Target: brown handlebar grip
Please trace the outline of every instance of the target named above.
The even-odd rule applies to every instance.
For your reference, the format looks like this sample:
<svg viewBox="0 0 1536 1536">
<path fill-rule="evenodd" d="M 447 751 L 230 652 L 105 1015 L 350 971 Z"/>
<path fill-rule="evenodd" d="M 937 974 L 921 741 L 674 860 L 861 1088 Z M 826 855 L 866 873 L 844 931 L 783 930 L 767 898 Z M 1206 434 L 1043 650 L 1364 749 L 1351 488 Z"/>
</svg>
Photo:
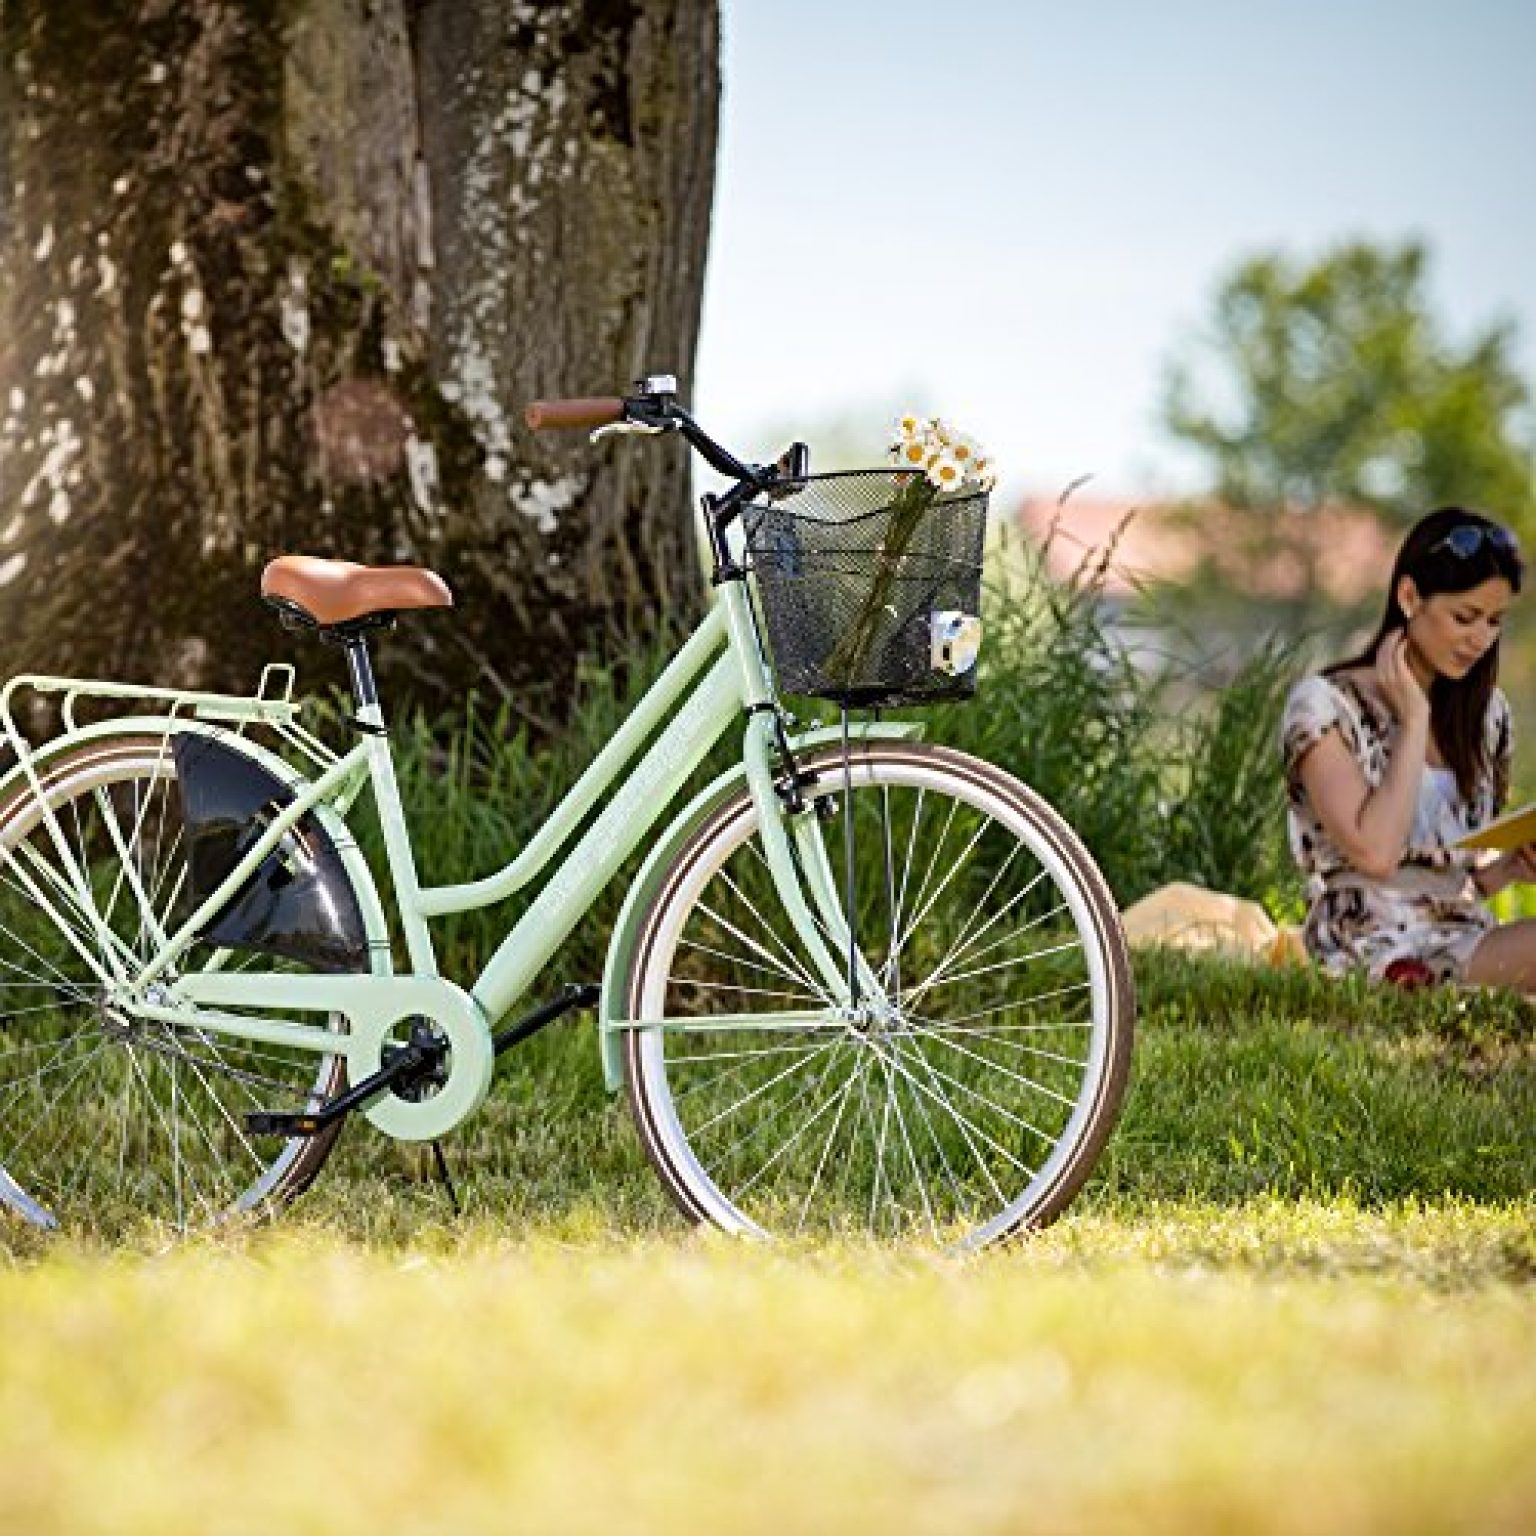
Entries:
<svg viewBox="0 0 1536 1536">
<path fill-rule="evenodd" d="M 555 430 L 590 429 L 621 422 L 625 413 L 624 401 L 619 397 L 535 401 L 527 406 L 524 413 L 525 422 L 534 431 Z"/>
</svg>

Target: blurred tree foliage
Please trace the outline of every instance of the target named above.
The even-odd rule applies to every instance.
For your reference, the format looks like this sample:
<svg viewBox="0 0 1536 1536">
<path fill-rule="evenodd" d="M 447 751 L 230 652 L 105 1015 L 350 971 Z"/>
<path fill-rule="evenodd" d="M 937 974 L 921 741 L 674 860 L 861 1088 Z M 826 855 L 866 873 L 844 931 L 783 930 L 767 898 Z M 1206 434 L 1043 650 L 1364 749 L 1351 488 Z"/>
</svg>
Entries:
<svg viewBox="0 0 1536 1536">
<path fill-rule="evenodd" d="M 1182 615 L 1228 643 L 1277 629 L 1291 635 L 1327 635 L 1336 642 L 1377 611 L 1379 594 L 1363 609 L 1330 594 L 1328 564 L 1341 556 L 1320 529 L 1323 508 L 1353 509 L 1379 518 L 1390 545 L 1424 510 L 1450 503 L 1472 506 L 1498 517 L 1526 535 L 1536 532 L 1536 450 L 1531 389 L 1515 363 L 1516 328 L 1511 321 L 1497 321 L 1463 341 L 1455 340 L 1435 312 L 1428 288 L 1429 255 L 1422 244 L 1411 242 L 1394 249 L 1353 242 L 1308 263 L 1269 253 L 1244 260 L 1220 283 L 1204 330 L 1175 358 L 1167 377 L 1162 416 L 1169 432 L 1205 460 L 1210 498 L 1221 505 L 1220 531 L 1179 599 Z M 1186 516 L 1211 527 L 1208 507 L 1186 509 Z"/>
</svg>

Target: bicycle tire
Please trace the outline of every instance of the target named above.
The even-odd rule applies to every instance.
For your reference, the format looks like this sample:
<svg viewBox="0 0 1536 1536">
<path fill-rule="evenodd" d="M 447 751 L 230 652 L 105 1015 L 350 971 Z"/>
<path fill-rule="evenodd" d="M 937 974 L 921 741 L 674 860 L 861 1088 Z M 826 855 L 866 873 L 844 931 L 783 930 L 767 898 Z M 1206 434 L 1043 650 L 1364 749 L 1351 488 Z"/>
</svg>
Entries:
<svg viewBox="0 0 1536 1536">
<path fill-rule="evenodd" d="M 845 770 L 854 788 L 856 827 L 869 821 L 859 807 L 874 805 L 869 795 L 860 802 L 859 791 L 881 789 L 885 874 L 887 906 L 891 906 L 891 829 L 915 842 L 923 820 L 923 800 L 932 795 L 969 808 L 983 825 L 973 848 L 990 827 L 999 829 L 997 854 L 1006 872 L 1022 847 L 1039 871 L 1036 884 L 1048 878 L 1061 893 L 1074 930 L 1081 938 L 1092 1019 L 1087 1032 L 1089 1043 L 1081 1061 L 1013 1040 L 1007 1048 L 1054 1058 L 1052 1081 L 1066 1086 L 1076 1073 L 1071 1108 L 1047 1155 L 1018 1193 L 994 1202 L 1000 1207 L 982 1217 L 979 1197 L 970 1212 L 955 1208 L 940 1219 L 930 1188 L 886 1222 L 877 1221 L 881 1173 L 874 1171 L 869 1222 L 859 1223 L 834 1210 L 827 1219 L 807 1220 L 825 1166 L 836 1148 L 838 1165 L 868 1156 L 852 1143 L 843 1148 L 835 1124 L 820 1153 L 822 1165 L 801 1205 L 800 1228 L 903 1232 L 922 1226 L 941 1246 L 976 1247 L 1052 1221 L 1068 1206 L 1090 1174 L 1120 1114 L 1130 1067 L 1135 1005 L 1129 957 L 1115 903 L 1093 859 L 1063 819 L 1035 792 L 998 768 L 948 748 L 922 744 L 880 742 L 853 745 L 845 768 L 841 749 L 822 750 L 804 759 L 802 766 L 815 780 L 807 792 L 813 802 L 841 801 Z M 791 1179 L 792 1197 L 745 1202 L 708 1168 L 698 1125 L 690 1132 L 677 1098 L 702 1092 L 692 1080 L 705 1070 L 681 1072 L 683 1063 L 693 1067 L 697 1059 L 669 1046 L 667 1041 L 708 1034 L 708 1011 L 699 1012 L 699 1000 L 716 987 L 734 1002 L 733 1019 L 755 986 L 721 980 L 728 928 L 740 935 L 745 930 L 702 899 L 707 889 L 729 895 L 746 877 L 729 874 L 733 859 L 756 877 L 757 864 L 742 851 L 755 849 L 756 812 L 745 788 L 705 816 L 660 876 L 641 916 L 620 992 L 631 1020 L 665 1019 L 664 1027 L 626 1029 L 624 1055 L 629 1100 L 644 1150 L 678 1207 L 691 1219 L 749 1235 L 770 1235 L 789 1224 L 783 1219 L 802 1194 Z M 933 1128 L 946 1081 L 958 1082 L 950 1059 L 931 1055 L 937 1044 L 954 1053 L 976 1054 L 999 1073 L 1024 1080 L 993 1038 L 1005 1030 L 1040 1030 L 1042 1040 L 1053 1026 L 1023 1022 L 982 1027 L 908 1020 L 889 1024 L 880 1067 L 888 1097 L 901 1113 L 903 1088 L 913 1124 L 903 1126 L 909 1165 L 922 1184 L 922 1163 L 940 1159 L 954 1195 L 947 1204 L 963 1207 L 966 1189 L 978 1187 L 974 1177 L 962 1181 L 948 1158 L 956 1140 L 948 1124 Z M 992 1169 L 1014 1156 L 1010 1144 L 994 1138 L 997 1125 L 1011 1138 L 1013 1111 L 1001 1105 L 994 1125 L 976 1127 L 988 1145 L 960 1130 L 972 1158 L 997 1196 L 1004 1195 Z M 808 968 L 790 966 L 779 938 L 739 952 L 733 963 L 762 988 L 775 968 L 765 956 L 779 958 L 777 988 L 786 989 L 797 974 L 803 982 Z M 736 1061 L 725 1071 L 732 1076 L 767 1071 L 767 1058 L 776 1053 L 811 1052 L 791 1037 L 783 1044 L 703 1054 L 706 1062 Z M 952 973 L 941 982 L 920 982 L 903 995 L 918 998 L 965 979 L 980 987 L 979 975 L 1012 962 L 971 972 Z M 899 983 L 902 945 L 895 921 L 882 970 Z M 892 809 L 892 790 L 918 796 L 915 814 Z M 821 1054 L 834 1058 L 844 1048 L 856 1058 L 861 1045 L 851 1038 L 826 1045 Z M 1035 1088 L 1037 1097 L 1068 1097 L 1042 1080 Z M 773 1090 L 760 1082 L 745 1097 L 756 1104 Z M 1027 1001 L 1005 1001 L 990 1012 L 1011 1016 L 1003 1010 L 1027 1008 Z M 898 1203 L 890 1168 L 883 1170 L 893 1208 Z M 681 969 L 677 960 L 685 940 L 694 947 Z M 695 961 L 696 952 L 714 951 L 713 960 Z M 932 1134 L 928 1145 L 920 1129 L 925 1119 Z M 1084 1021 L 1062 1021 L 1059 1028 L 1080 1027 Z M 839 1122 L 846 1118 L 846 1105 L 835 1112 Z M 974 879 L 966 889 L 973 894 L 981 883 Z M 668 1034 L 675 1017 L 680 1034 Z M 870 903 L 857 895 L 856 910 Z M 812 1105 L 819 1116 L 833 1111 Z M 871 876 L 860 875 L 867 891 Z M 1006 937 L 987 944 L 1013 943 Z"/>
<path fill-rule="evenodd" d="M 344 1057 L 279 1051 L 209 1034 L 190 1044 L 186 1032 L 108 1017 L 77 945 L 90 934 L 86 914 L 62 886 L 62 862 L 47 832 L 46 802 L 91 871 L 93 894 L 111 856 L 98 857 L 116 820 L 119 839 L 126 823 L 138 881 L 126 877 L 129 859 L 113 848 L 124 869 L 99 903 L 125 952 L 145 950 L 143 908 L 173 905 L 184 862 L 170 829 L 178 814 L 169 739 L 167 735 L 110 737 L 62 752 L 39 768 L 40 795 L 26 780 L 13 785 L 0 803 L 0 1099 L 0 1201 L 25 1222 L 47 1228 L 80 1225 L 102 1232 L 149 1217 L 185 1230 L 290 1201 L 312 1182 L 332 1150 L 341 1127 L 261 1148 L 241 1127 L 244 1112 L 316 1103 L 345 1086 Z M 73 940 L 30 899 L 28 883 L 49 892 L 78 927 Z M 34 1063 L 45 1051 L 44 1062 L 63 1061 L 46 1091 Z M 224 1173 L 218 1169 L 219 1145 L 239 1145 Z M 59 1154 L 46 1159 L 29 1141 Z"/>
</svg>

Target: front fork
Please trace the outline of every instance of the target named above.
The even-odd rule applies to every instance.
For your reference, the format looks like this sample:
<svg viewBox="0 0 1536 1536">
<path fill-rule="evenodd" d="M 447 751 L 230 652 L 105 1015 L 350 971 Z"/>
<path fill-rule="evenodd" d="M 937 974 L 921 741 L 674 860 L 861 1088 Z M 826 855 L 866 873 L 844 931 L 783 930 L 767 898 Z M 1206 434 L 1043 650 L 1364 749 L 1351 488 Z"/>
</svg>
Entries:
<svg viewBox="0 0 1536 1536">
<path fill-rule="evenodd" d="M 783 908 L 797 932 L 815 971 L 839 1008 L 851 1017 L 859 1006 L 881 1009 L 887 1001 L 883 987 L 851 931 L 853 892 L 843 893 L 828 855 L 814 802 L 804 803 L 793 785 L 788 795 L 782 793 L 773 767 L 777 721 L 768 711 L 758 711 L 748 721 L 745 746 L 746 776 L 755 807 L 764 854 Z M 853 816 L 852 795 L 844 795 L 843 816 Z"/>
</svg>

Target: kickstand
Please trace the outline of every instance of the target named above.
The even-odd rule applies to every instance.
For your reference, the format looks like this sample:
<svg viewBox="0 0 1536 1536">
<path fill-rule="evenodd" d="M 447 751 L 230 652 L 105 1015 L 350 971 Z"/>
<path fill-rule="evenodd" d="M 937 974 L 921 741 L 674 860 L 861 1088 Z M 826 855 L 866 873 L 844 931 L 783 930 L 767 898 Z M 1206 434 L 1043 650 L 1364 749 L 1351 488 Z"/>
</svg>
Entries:
<svg viewBox="0 0 1536 1536">
<path fill-rule="evenodd" d="M 431 1143 L 437 1173 L 447 1193 L 455 1217 L 463 1213 L 440 1141 L 434 1139 Z"/>
</svg>

